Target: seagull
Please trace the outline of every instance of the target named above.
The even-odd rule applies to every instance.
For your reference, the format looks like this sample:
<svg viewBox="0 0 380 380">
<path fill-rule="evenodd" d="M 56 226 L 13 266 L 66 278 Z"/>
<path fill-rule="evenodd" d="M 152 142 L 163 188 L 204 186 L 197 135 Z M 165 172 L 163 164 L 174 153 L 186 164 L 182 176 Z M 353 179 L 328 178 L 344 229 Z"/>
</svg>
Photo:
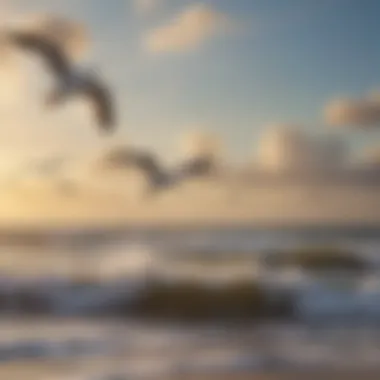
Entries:
<svg viewBox="0 0 380 380">
<path fill-rule="evenodd" d="M 115 116 L 113 106 L 113 101 L 110 92 L 94 73 L 87 72 L 81 72 L 72 64 L 63 47 L 56 43 L 50 38 L 39 33 L 27 31 L 19 31 L 15 30 L 6 32 L 7 40 L 13 45 L 25 51 L 39 54 L 43 60 L 47 69 L 52 73 L 56 80 L 56 86 L 52 92 L 47 96 L 46 101 L 47 106 L 51 107 L 59 105 L 72 96 L 82 96 L 91 102 L 99 128 L 105 132 L 113 132 L 115 123 Z"/>
<path fill-rule="evenodd" d="M 104 161 L 107 167 L 116 168 L 124 168 L 133 167 L 142 171 L 147 178 L 149 185 L 148 194 L 156 194 L 167 189 L 172 188 L 190 178 L 196 178 L 210 176 L 214 171 L 214 162 L 208 157 L 201 156 L 186 160 L 177 166 L 172 170 L 165 170 L 165 169 L 155 155 L 147 151 L 129 148 L 126 149 L 122 148 L 111 151 L 106 157 Z"/>
</svg>

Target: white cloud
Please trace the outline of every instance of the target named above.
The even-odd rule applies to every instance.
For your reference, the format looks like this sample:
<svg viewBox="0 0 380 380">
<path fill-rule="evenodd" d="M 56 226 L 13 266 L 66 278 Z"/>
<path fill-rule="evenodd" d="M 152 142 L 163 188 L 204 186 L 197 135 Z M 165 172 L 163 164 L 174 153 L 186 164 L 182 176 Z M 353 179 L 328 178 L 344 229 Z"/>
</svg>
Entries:
<svg viewBox="0 0 380 380">
<path fill-rule="evenodd" d="M 327 124 L 335 126 L 358 126 L 367 127 L 380 126 L 380 98 L 378 94 L 371 94 L 361 99 L 338 99 L 334 100 L 327 105 L 325 109 L 325 117 Z"/>
<path fill-rule="evenodd" d="M 268 127 L 259 144 L 258 155 L 258 162 L 261 168 L 268 170 L 273 170 L 283 172 L 316 173 L 342 169 L 346 165 L 348 156 L 348 148 L 343 141 L 328 135 L 321 137 L 314 136 L 306 132 L 305 129 L 297 126 L 283 124 L 285 125 L 276 125 Z"/>
<path fill-rule="evenodd" d="M 144 40 L 144 48 L 150 52 L 154 53 L 177 52 L 181 52 L 194 49 L 201 45 L 207 41 L 229 29 L 232 23 L 228 16 L 218 11 L 211 7 L 204 4 L 194 4 L 179 14 L 167 24 L 151 31 L 147 35 Z"/>
<path fill-rule="evenodd" d="M 189 158 L 200 157 L 209 157 L 212 159 L 218 160 L 221 157 L 223 149 L 222 143 L 218 136 L 212 133 L 206 132 L 202 129 L 198 129 L 184 134 L 181 139 L 180 144 L 181 151 L 184 156 Z"/>
<path fill-rule="evenodd" d="M 135 9 L 140 13 L 149 13 L 155 11 L 159 6 L 162 2 L 164 0 L 133 0 Z"/>
</svg>

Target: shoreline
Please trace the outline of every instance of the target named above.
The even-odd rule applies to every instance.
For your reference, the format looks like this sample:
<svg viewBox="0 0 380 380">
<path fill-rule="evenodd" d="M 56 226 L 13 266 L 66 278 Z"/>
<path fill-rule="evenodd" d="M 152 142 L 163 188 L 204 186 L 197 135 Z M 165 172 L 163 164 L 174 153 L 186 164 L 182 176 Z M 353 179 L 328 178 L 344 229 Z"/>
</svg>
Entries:
<svg viewBox="0 0 380 380">
<path fill-rule="evenodd" d="M 359 231 L 380 232 L 380 222 L 346 223 L 313 223 L 309 222 L 291 223 L 253 223 L 248 222 L 242 223 L 228 222 L 204 223 L 200 222 L 146 223 L 110 223 L 105 220 L 104 223 L 58 223 L 54 221 L 43 224 L 34 223 L 4 224 L 0 224 L 0 237 L 6 235 L 31 234 L 42 234 L 99 233 L 132 233 L 144 232 L 148 233 L 167 232 L 206 232 L 241 231 L 264 232 L 268 231 L 273 232 L 290 232 L 295 230 L 306 233 L 315 231 L 323 233 L 332 232 Z"/>
<path fill-rule="evenodd" d="M 284 372 L 274 371 L 259 371 L 235 373 L 215 373 L 184 375 L 176 375 L 148 377 L 153 380 L 319 380 L 323 379 L 330 380 L 376 380 L 380 378 L 380 370 L 359 370 L 355 371 L 343 370 L 313 370 L 303 371 L 288 371 Z M 76 363 L 74 367 L 70 367 L 70 363 L 62 363 L 46 364 L 43 369 L 41 364 L 35 363 L 23 364 L 21 363 L 17 365 L 7 366 L 0 366 L 0 377 L 9 380 L 19 380 L 23 379 L 36 380 L 55 378 L 65 378 L 86 379 L 86 371 L 81 370 L 81 366 Z M 94 374 L 94 372 L 90 368 L 88 372 Z M 74 371 L 76 367 L 79 371 Z M 109 378 L 105 375 L 104 379 Z M 103 379 L 100 375 L 99 379 Z"/>
<path fill-rule="evenodd" d="M 197 375 L 183 376 L 169 380 L 320 380 L 324 379 L 329 380 L 376 380 L 380 378 L 380 371 L 369 371 L 364 370 L 356 371 L 322 370 L 316 371 L 300 371 L 274 372 L 257 372 L 234 374 Z"/>
</svg>

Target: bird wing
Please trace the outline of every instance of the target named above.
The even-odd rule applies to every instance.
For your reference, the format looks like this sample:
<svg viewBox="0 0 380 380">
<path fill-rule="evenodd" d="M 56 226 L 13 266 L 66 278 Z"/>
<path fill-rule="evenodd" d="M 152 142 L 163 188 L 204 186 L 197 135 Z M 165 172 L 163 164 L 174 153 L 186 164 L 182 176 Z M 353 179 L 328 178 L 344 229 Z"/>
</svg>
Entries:
<svg viewBox="0 0 380 380">
<path fill-rule="evenodd" d="M 131 150 L 122 157 L 124 166 L 134 166 L 146 174 L 153 182 L 155 178 L 160 177 L 162 172 L 161 166 L 159 165 L 158 161 L 155 157 L 148 153 L 141 151 L 137 151 Z"/>
<path fill-rule="evenodd" d="M 163 174 L 162 171 L 161 167 L 158 162 L 157 159 L 152 156 L 148 154 L 135 154 L 134 161 L 135 165 L 145 172 L 153 183 L 159 180 Z"/>
<path fill-rule="evenodd" d="M 157 158 L 149 154 L 141 153 L 136 152 L 132 159 L 132 163 L 144 173 L 147 178 L 149 183 L 149 187 L 148 192 L 151 195 L 158 192 L 159 190 L 163 190 L 173 185 L 171 176 L 164 170 Z"/>
<path fill-rule="evenodd" d="M 83 94 L 92 102 L 95 112 L 96 117 L 99 125 L 103 130 L 108 131 L 112 131 L 115 124 L 115 114 L 113 104 L 113 99 L 110 91 L 106 87 L 95 80 L 91 80 L 86 83 L 83 90 Z"/>
<path fill-rule="evenodd" d="M 162 185 L 165 181 L 167 179 L 167 175 L 161 165 L 158 159 L 153 155 L 148 152 L 137 150 L 131 149 L 123 150 L 117 150 L 111 153 L 106 159 L 107 165 L 116 168 L 120 167 L 123 168 L 133 167 L 141 171 L 147 178 L 149 182 L 152 187 L 156 187 Z"/>
<path fill-rule="evenodd" d="M 200 177 L 206 176 L 212 173 L 213 167 L 212 161 L 206 157 L 201 157 L 188 160 L 179 165 L 179 166 L 175 171 L 175 175 L 178 180 L 181 180 L 189 178 Z"/>
<path fill-rule="evenodd" d="M 49 69 L 52 71 L 55 76 L 62 77 L 67 76 L 70 71 L 70 62 L 64 51 L 63 47 L 60 46 L 51 41 L 49 38 L 37 33 L 12 31 L 7 36 L 9 41 L 19 47 L 27 51 L 31 51 L 39 54 L 44 60 Z"/>
</svg>

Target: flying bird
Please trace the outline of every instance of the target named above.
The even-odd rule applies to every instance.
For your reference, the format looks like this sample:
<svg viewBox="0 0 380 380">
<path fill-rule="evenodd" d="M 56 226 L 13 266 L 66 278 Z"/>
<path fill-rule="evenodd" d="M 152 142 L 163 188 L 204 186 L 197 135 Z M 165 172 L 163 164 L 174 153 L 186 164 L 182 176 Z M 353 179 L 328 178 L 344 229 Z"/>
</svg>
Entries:
<svg viewBox="0 0 380 380">
<path fill-rule="evenodd" d="M 107 168 L 125 168 L 132 167 L 142 171 L 149 182 L 148 194 L 156 194 L 161 191 L 172 188 L 190 178 L 196 178 L 210 176 L 214 171 L 214 163 L 210 161 L 209 157 L 196 157 L 185 161 L 178 165 L 172 170 L 166 170 L 155 155 L 147 151 L 129 148 L 119 148 L 108 153 L 104 160 Z"/>
<path fill-rule="evenodd" d="M 113 132 L 115 124 L 115 114 L 113 106 L 113 100 L 109 89 L 101 82 L 97 76 L 89 72 L 81 72 L 73 65 L 64 48 L 47 36 L 42 34 L 29 31 L 19 31 L 16 30 L 7 32 L 7 38 L 11 44 L 27 52 L 35 53 L 41 57 L 46 67 L 56 79 L 56 86 L 52 92 L 47 96 L 46 103 L 50 108 L 61 104 L 72 96 L 81 96 L 91 103 L 99 128 L 106 132 Z"/>
</svg>

